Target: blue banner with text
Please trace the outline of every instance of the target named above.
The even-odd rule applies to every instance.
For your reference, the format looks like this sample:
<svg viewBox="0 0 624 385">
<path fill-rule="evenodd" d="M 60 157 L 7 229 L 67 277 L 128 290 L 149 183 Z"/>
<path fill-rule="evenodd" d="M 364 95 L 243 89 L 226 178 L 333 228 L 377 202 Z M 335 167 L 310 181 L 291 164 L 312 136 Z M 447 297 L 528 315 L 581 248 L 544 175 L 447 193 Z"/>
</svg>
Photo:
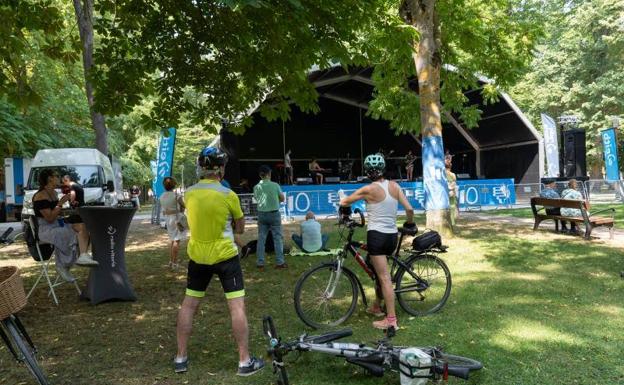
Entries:
<svg viewBox="0 0 624 385">
<path fill-rule="evenodd" d="M 159 197 L 164 192 L 163 181 L 165 177 L 172 176 L 173 160 L 174 156 L 176 133 L 176 128 L 168 128 L 167 134 L 161 134 L 157 152 L 156 171 L 153 181 L 152 188 L 155 197 Z"/>
<path fill-rule="evenodd" d="M 444 155 L 443 140 L 441 136 L 430 136 L 422 138 L 423 168 L 423 173 L 424 189 L 426 194 L 425 206 L 427 210 L 440 210 L 449 208 L 448 188 L 444 160 Z"/>
<path fill-rule="evenodd" d="M 620 179 L 619 170 L 618 159 L 617 142 L 616 137 L 615 128 L 611 128 L 606 130 L 601 131 L 601 135 L 603 144 L 603 151 L 605 163 L 606 175 L 606 179 L 609 181 L 616 181 Z"/>
<path fill-rule="evenodd" d="M 283 191 L 286 195 L 286 212 L 290 215 L 305 215 L 308 211 L 312 211 L 316 214 L 327 215 L 336 214 L 339 206 L 339 190 L 349 195 L 366 184 L 333 184 L 331 185 L 295 185 L 281 186 Z M 515 204 L 516 200 L 514 185 L 514 179 L 492 179 L 488 180 L 461 180 L 457 182 L 459 188 L 458 203 L 460 208 L 487 206 L 506 206 Z M 425 210 L 426 193 L 423 182 L 400 182 L 399 184 L 411 205 L 416 210 Z M 365 203 L 359 200 L 352 208 L 360 207 L 365 211 Z M 403 210 L 403 206 L 398 209 Z"/>
</svg>

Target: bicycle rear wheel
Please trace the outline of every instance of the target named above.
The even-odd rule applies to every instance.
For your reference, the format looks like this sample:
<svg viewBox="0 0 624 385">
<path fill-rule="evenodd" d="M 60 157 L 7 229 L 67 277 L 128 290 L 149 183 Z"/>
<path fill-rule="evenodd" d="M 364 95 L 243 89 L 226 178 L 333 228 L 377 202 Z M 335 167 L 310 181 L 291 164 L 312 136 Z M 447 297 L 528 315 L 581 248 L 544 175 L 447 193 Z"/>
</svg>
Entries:
<svg viewBox="0 0 624 385">
<path fill-rule="evenodd" d="M 2 322 L 19 353 L 21 353 L 21 357 L 31 373 L 37 380 L 40 385 L 50 385 L 38 364 L 35 355 L 34 348 L 27 343 L 28 338 L 20 331 L 12 317 L 10 317 L 2 321 Z"/>
<path fill-rule="evenodd" d="M 294 299 L 296 313 L 305 324 L 313 328 L 319 328 L 339 325 L 351 316 L 356 307 L 358 294 L 358 286 L 352 275 L 344 267 L 337 271 L 337 263 L 324 263 L 304 273 L 298 281 L 295 288 Z"/>
<path fill-rule="evenodd" d="M 444 305 L 450 294 L 452 284 L 450 271 L 444 262 L 436 256 L 425 254 L 423 255 L 416 255 L 409 259 L 407 263 L 408 270 L 402 267 L 397 271 L 395 292 L 400 305 L 407 313 L 417 316 L 421 316 L 434 313 L 440 310 Z"/>
</svg>

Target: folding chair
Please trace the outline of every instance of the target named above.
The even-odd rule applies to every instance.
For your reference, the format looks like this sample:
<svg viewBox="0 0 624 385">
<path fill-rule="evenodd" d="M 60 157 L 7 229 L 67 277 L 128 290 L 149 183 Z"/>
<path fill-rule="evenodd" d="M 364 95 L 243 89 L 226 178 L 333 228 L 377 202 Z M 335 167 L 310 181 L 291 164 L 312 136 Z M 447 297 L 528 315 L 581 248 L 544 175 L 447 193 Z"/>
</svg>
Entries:
<svg viewBox="0 0 624 385">
<path fill-rule="evenodd" d="M 32 236 L 31 242 L 27 242 L 28 249 L 31 255 L 37 262 L 40 268 L 39 276 L 30 290 L 27 296 L 28 299 L 43 277 L 47 282 L 49 289 L 48 296 L 51 295 L 57 307 L 59 303 L 54 288 L 70 281 L 65 280 L 55 271 L 56 277 L 53 284 L 50 278 L 50 264 L 53 258 L 54 246 L 48 243 L 40 242 L 38 235 L 38 223 L 36 218 L 31 215 L 28 219 L 28 227 L 30 228 L 24 231 L 29 231 Z M 81 291 L 75 278 L 72 282 L 79 295 L 81 295 Z"/>
</svg>

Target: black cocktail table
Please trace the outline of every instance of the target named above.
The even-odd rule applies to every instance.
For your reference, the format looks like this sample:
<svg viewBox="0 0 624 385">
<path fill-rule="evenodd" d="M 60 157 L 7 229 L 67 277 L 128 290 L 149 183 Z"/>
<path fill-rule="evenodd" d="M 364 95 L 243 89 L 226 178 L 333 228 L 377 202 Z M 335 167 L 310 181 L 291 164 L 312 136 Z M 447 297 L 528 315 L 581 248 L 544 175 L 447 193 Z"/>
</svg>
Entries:
<svg viewBox="0 0 624 385">
<path fill-rule="evenodd" d="M 93 258 L 98 261 L 99 266 L 91 268 L 86 289 L 83 292 L 83 296 L 91 301 L 94 305 L 105 301 L 114 300 L 136 301 L 136 296 L 129 280 L 125 265 L 125 243 L 129 227 L 136 208 L 96 206 L 85 206 L 78 209 L 79 213 L 86 226 L 91 238 Z"/>
</svg>

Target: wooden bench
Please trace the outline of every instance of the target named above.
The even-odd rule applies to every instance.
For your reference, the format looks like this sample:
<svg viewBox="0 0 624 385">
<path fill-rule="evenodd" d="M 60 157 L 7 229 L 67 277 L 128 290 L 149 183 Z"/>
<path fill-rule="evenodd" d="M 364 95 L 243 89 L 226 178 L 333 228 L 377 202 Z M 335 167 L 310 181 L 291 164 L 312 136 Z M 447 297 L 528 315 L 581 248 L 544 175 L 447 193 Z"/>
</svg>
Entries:
<svg viewBox="0 0 624 385">
<path fill-rule="evenodd" d="M 610 208 L 598 211 L 590 215 L 587 210 L 585 202 L 581 200 L 554 199 L 537 197 L 531 198 L 531 207 L 535 221 L 534 230 L 536 230 L 541 222 L 550 219 L 555 220 L 556 230 L 558 230 L 558 221 L 565 221 L 579 223 L 584 223 L 585 227 L 585 233 L 584 238 L 589 241 L 592 230 L 596 227 L 604 226 L 609 228 L 610 238 L 613 239 L 613 232 L 615 212 L 615 208 Z M 579 209 L 581 212 L 581 216 L 575 217 L 571 217 L 560 215 L 550 215 L 545 213 L 545 208 L 566 208 Z M 611 211 L 611 217 L 603 217 L 595 216 L 595 214 L 606 212 Z"/>
</svg>

